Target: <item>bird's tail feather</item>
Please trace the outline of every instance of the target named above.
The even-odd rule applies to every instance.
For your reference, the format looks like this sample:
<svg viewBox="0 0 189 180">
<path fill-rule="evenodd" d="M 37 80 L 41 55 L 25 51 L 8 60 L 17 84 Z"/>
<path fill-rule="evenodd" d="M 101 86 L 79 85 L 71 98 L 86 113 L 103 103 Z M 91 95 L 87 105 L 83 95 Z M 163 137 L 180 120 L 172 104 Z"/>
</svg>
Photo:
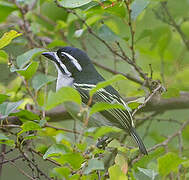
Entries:
<svg viewBox="0 0 189 180">
<path fill-rule="evenodd" d="M 141 152 L 142 153 L 145 155 L 148 155 L 148 153 L 144 144 L 142 140 L 139 136 L 134 128 L 131 128 L 130 130 L 130 134 L 133 138 L 137 144 L 139 148 L 139 149 Z"/>
</svg>

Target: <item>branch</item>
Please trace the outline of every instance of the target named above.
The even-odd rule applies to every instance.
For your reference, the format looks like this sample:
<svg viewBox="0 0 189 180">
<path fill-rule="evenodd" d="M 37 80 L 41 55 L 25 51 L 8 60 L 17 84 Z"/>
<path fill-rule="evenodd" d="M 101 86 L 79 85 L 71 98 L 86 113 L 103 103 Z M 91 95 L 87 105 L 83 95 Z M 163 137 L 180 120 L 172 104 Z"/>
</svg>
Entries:
<svg viewBox="0 0 189 180">
<path fill-rule="evenodd" d="M 107 42 L 96 34 L 93 30 L 87 23 L 87 22 L 78 15 L 75 11 L 70 9 L 66 9 L 62 6 L 59 4 L 58 0 L 55 0 L 56 5 L 61 8 L 64 8 L 67 12 L 72 14 L 76 16 L 86 27 L 89 33 L 95 37 L 97 39 L 103 43 L 109 50 L 111 52 L 115 55 L 119 57 L 124 61 L 131 65 L 136 71 L 140 76 L 140 77 L 144 79 L 145 81 L 144 85 L 149 88 L 151 89 L 154 87 L 151 87 L 151 79 L 149 78 L 148 77 L 146 73 L 144 73 L 140 66 L 139 66 L 131 59 L 124 53 L 123 55 L 123 53 L 121 54 L 119 53 L 110 46 L 108 42 Z"/>
<path fill-rule="evenodd" d="M 168 17 L 169 18 L 169 22 L 171 22 L 167 24 L 172 25 L 170 26 L 174 27 L 181 37 L 188 51 L 189 49 L 189 41 L 183 32 L 180 27 L 176 22 L 169 11 L 167 7 L 167 2 L 161 2 L 161 5 L 164 10 L 164 11 Z"/>
<path fill-rule="evenodd" d="M 185 121 L 179 129 L 175 133 L 170 136 L 168 136 L 168 138 L 164 141 L 158 144 L 157 144 L 151 148 L 147 150 L 149 151 L 148 152 L 154 151 L 155 150 L 160 147 L 164 147 L 166 149 L 168 145 L 174 138 L 178 136 L 179 137 L 184 129 L 189 123 L 189 120 Z M 133 164 L 140 160 L 142 157 L 143 156 L 139 156 L 135 159 L 133 159 L 131 163 Z M 182 149 L 182 144 L 180 145 L 179 143 L 179 152 L 181 147 Z"/>
<path fill-rule="evenodd" d="M 148 152 L 154 151 L 156 149 L 160 147 L 164 147 L 167 146 L 170 141 L 177 136 L 181 136 L 180 135 L 185 127 L 189 124 L 189 120 L 185 121 L 182 125 L 179 130 L 170 136 L 164 141 L 161 143 L 157 144 L 151 148 L 147 150 L 149 151 Z"/>
<path fill-rule="evenodd" d="M 120 74 L 124 76 L 128 79 L 132 81 L 141 85 L 145 84 L 144 83 L 143 81 L 137 78 L 135 78 L 135 77 L 128 73 L 124 73 L 116 71 L 110 68 L 98 63 L 99 62 L 93 61 L 93 65 L 94 64 L 99 67 L 115 75 L 118 74 Z"/>
<path fill-rule="evenodd" d="M 157 99 L 156 96 L 152 97 L 145 105 L 145 106 L 141 108 L 138 112 L 162 112 L 170 110 L 189 109 L 189 93 L 183 93 L 185 94 L 181 94 L 180 97 L 175 98 L 171 98 L 165 99 L 161 98 Z M 65 106 L 60 105 L 51 110 L 46 112 L 46 116 L 50 117 L 50 121 L 53 122 L 54 122 L 73 119 L 71 115 L 68 113 L 64 107 Z M 13 124 L 19 124 L 18 117 L 16 117 L 10 116 L 12 117 L 8 117 L 8 121 L 12 123 Z M 131 97 L 126 99 L 126 102 L 137 99 L 139 97 Z M 7 125 L 3 125 L 0 127 L 4 128 L 7 126 L 9 127 L 18 128 L 18 126 Z M 34 113 L 36 113 L 35 111 Z"/>
</svg>

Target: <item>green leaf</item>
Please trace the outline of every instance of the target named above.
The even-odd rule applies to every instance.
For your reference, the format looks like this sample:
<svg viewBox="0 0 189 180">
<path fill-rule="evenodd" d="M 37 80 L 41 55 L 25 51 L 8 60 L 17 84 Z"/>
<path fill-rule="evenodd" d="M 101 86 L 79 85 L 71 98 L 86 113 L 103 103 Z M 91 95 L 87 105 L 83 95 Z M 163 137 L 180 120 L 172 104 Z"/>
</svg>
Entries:
<svg viewBox="0 0 189 180">
<path fill-rule="evenodd" d="M 14 5 L 14 4 L 6 2 L 4 2 L 0 1 L 0 22 L 6 21 L 5 20 L 7 17 L 8 16 L 14 11 L 18 8 Z"/>
<path fill-rule="evenodd" d="M 138 167 L 138 170 L 147 176 L 152 180 L 156 180 L 155 179 L 158 174 L 158 173 L 151 169 L 146 169 Z"/>
<path fill-rule="evenodd" d="M 49 148 L 48 149 L 45 153 L 43 157 L 43 159 L 45 159 L 49 157 L 56 156 L 60 156 L 58 155 L 69 153 L 70 151 L 70 149 L 66 146 L 63 144 L 55 144 L 53 145 Z"/>
<path fill-rule="evenodd" d="M 19 56 L 17 56 L 16 63 L 17 61 L 17 65 L 19 68 L 20 69 L 24 68 L 27 63 L 36 56 L 44 51 L 44 49 L 40 48 L 35 48 L 33 49 L 32 49 Z"/>
<path fill-rule="evenodd" d="M 64 41 L 60 40 L 55 40 L 53 41 L 47 45 L 47 48 L 53 48 L 59 46 L 66 46 L 66 43 Z"/>
<path fill-rule="evenodd" d="M 18 135 L 22 134 L 24 132 L 37 130 L 41 130 L 42 129 L 39 124 L 36 123 L 32 121 L 28 121 L 26 122 L 21 126 L 22 130 L 18 133 Z"/>
<path fill-rule="evenodd" d="M 147 37 L 151 36 L 152 32 L 152 30 L 148 29 L 144 29 L 141 33 L 136 41 L 137 42 Z"/>
<path fill-rule="evenodd" d="M 189 166 L 189 160 L 187 160 L 182 163 L 183 167 L 188 168 Z"/>
<path fill-rule="evenodd" d="M 111 166 L 108 170 L 109 174 L 111 180 L 128 180 L 127 176 L 124 174 L 119 165 L 115 165 Z"/>
<path fill-rule="evenodd" d="M 75 88 L 68 87 L 64 87 L 62 88 L 56 92 L 55 93 L 51 91 L 49 92 L 46 106 L 45 107 L 46 110 L 49 110 L 64 102 L 65 102 L 69 101 L 74 102 L 78 104 L 81 104 L 81 99 L 80 95 L 77 90 L 73 89 Z"/>
<path fill-rule="evenodd" d="M 5 51 L 1 50 L 0 51 L 0 63 L 7 63 L 8 59 L 8 55 Z"/>
<path fill-rule="evenodd" d="M 107 126 L 101 126 L 103 127 L 99 127 L 96 132 L 95 131 L 94 138 L 97 139 L 99 137 L 103 136 L 108 133 L 113 132 L 120 132 L 121 130 L 115 127 Z"/>
<path fill-rule="evenodd" d="M 0 140 L 9 140 L 9 138 L 5 135 L 2 133 L 0 133 Z"/>
<path fill-rule="evenodd" d="M 17 102 L 5 102 L 1 104 L 0 105 L 0 114 L 3 116 L 0 118 L 4 118 L 8 117 L 8 115 L 18 108 L 18 106 L 24 101 L 19 101 Z"/>
<path fill-rule="evenodd" d="M 39 62 L 34 61 L 32 62 L 23 70 L 17 70 L 17 71 L 20 75 L 24 76 L 25 79 L 28 80 L 35 74 L 38 68 L 39 64 Z"/>
<path fill-rule="evenodd" d="M 142 97 L 135 100 L 131 101 L 128 102 L 128 104 L 129 108 L 134 109 L 138 108 L 137 107 L 145 102 L 145 97 Z"/>
<path fill-rule="evenodd" d="M 5 33 L 4 34 L 1 38 L 0 41 L 0 49 L 6 46 L 11 43 L 12 40 L 17 37 L 23 34 L 21 33 L 19 33 L 13 30 L 10 31 Z"/>
<path fill-rule="evenodd" d="M 85 168 L 83 173 L 86 174 L 88 174 L 95 170 L 104 170 L 104 165 L 103 161 L 99 160 L 96 158 L 92 159 L 91 158 L 88 162 L 88 166 L 86 167 Z"/>
<path fill-rule="evenodd" d="M 104 23 L 100 28 L 98 32 L 98 34 L 100 37 L 101 38 L 107 41 L 113 42 L 118 41 L 121 39 L 106 25 Z"/>
<path fill-rule="evenodd" d="M 160 174 L 160 175 L 165 176 L 172 172 L 178 172 L 178 167 L 184 160 L 179 157 L 176 153 L 170 152 L 166 154 L 165 155 L 158 158 L 158 170 Z"/>
<path fill-rule="evenodd" d="M 4 102 L 9 96 L 4 94 L 0 94 L 0 104 Z"/>
<path fill-rule="evenodd" d="M 61 179 L 71 179 L 69 177 L 71 173 L 70 171 L 72 171 L 67 167 L 55 167 L 51 173 L 52 173 L 51 176 L 52 177 L 54 177 L 54 179 L 58 179 L 56 178 Z"/>
<path fill-rule="evenodd" d="M 10 140 L 7 136 L 2 133 L 0 133 L 0 144 L 5 144 L 9 146 L 15 146 L 14 140 Z"/>
<path fill-rule="evenodd" d="M 22 110 L 20 111 L 15 113 L 11 113 L 10 116 L 14 116 L 19 117 L 19 119 L 23 121 L 26 121 L 31 120 L 29 121 L 36 120 L 40 120 L 40 119 L 38 115 L 33 113 L 33 112 L 26 110 Z"/>
<path fill-rule="evenodd" d="M 72 153 L 68 153 L 64 154 L 60 157 L 54 159 L 58 162 L 58 163 L 63 164 L 63 165 L 68 163 L 69 164 L 70 164 L 73 169 L 76 170 L 80 168 L 81 168 L 82 163 L 85 161 L 85 160 L 81 154 L 79 153 L 74 152 Z"/>
<path fill-rule="evenodd" d="M 96 85 L 96 87 L 92 88 L 89 93 L 90 96 L 92 97 L 94 94 L 95 93 L 100 89 L 112 84 L 112 83 L 116 82 L 120 80 L 126 80 L 126 77 L 122 76 L 124 75 L 119 74 L 114 76 L 110 79 L 102 82 L 101 82 Z"/>
<path fill-rule="evenodd" d="M 32 87 L 37 91 L 42 87 L 47 84 L 57 79 L 55 78 L 57 77 L 55 77 L 48 75 L 46 75 L 41 73 L 36 75 L 35 75 L 32 80 Z"/>
<path fill-rule="evenodd" d="M 76 8 L 82 6 L 91 2 L 93 0 L 59 0 L 59 4 L 66 8 Z"/>
<path fill-rule="evenodd" d="M 90 114 L 90 116 L 95 113 L 106 110 L 113 109 L 123 109 L 124 111 L 125 107 L 125 106 L 121 104 L 115 103 L 117 104 L 113 104 L 102 102 L 98 102 L 100 103 L 95 103 L 90 110 L 89 116 Z"/>
<path fill-rule="evenodd" d="M 132 20 L 136 20 L 136 19 L 142 11 L 146 8 L 150 1 L 148 0 L 135 0 L 131 5 L 131 16 Z"/>
</svg>

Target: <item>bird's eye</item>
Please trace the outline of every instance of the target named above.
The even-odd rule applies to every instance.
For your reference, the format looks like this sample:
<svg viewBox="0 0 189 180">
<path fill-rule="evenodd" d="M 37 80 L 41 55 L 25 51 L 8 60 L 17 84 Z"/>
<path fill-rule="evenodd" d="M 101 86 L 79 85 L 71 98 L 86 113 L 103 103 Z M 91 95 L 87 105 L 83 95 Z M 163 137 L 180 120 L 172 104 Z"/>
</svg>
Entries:
<svg viewBox="0 0 189 180">
<path fill-rule="evenodd" d="M 62 54 L 61 57 L 62 64 L 63 63 L 65 63 L 67 59 L 66 55 Z"/>
</svg>

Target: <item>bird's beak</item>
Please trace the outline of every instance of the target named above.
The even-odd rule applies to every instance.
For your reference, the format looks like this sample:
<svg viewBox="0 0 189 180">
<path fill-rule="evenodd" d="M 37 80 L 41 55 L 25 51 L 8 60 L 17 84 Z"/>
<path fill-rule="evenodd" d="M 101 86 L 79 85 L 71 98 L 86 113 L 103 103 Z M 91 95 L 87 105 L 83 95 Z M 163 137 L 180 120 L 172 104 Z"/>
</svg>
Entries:
<svg viewBox="0 0 189 180">
<path fill-rule="evenodd" d="M 56 52 L 43 52 L 42 55 L 49 59 L 53 61 L 57 61 L 57 57 Z"/>
</svg>

